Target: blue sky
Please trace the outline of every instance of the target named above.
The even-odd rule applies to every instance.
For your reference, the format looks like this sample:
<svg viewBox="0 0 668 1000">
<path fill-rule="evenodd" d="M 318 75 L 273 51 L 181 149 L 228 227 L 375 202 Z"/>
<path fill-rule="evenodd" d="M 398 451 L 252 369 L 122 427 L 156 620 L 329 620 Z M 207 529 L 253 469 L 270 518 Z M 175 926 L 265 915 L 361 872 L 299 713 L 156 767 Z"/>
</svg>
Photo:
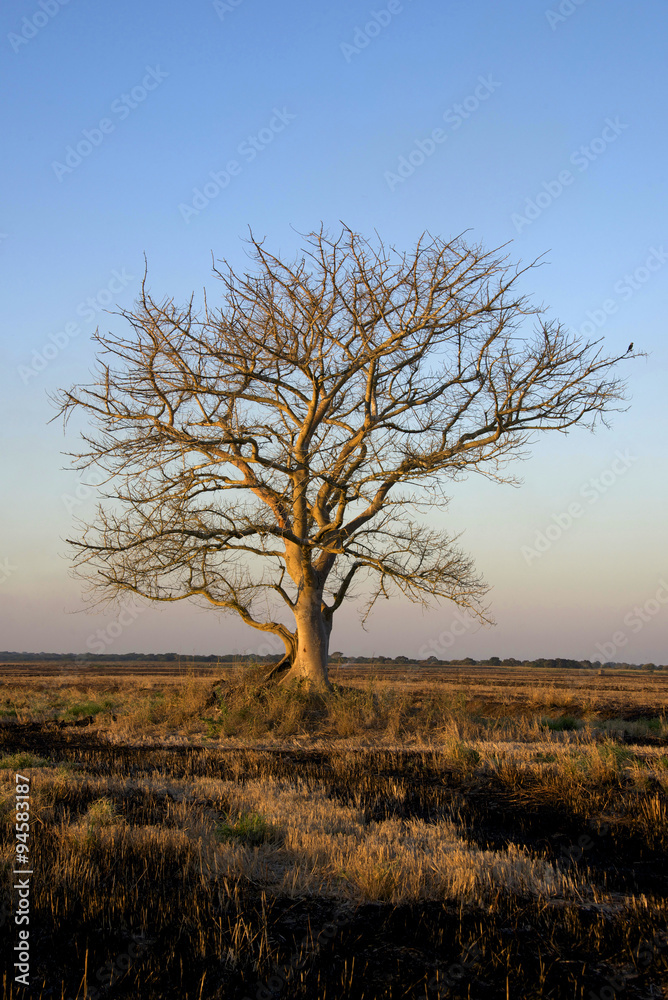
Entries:
<svg viewBox="0 0 668 1000">
<path fill-rule="evenodd" d="M 508 242 L 511 257 L 526 263 L 545 253 L 544 264 L 525 278 L 526 290 L 572 328 L 602 335 L 610 352 L 623 351 L 631 340 L 649 356 L 627 364 L 631 409 L 613 417 L 611 429 L 544 437 L 517 471 L 525 481 L 519 489 L 475 479 L 456 485 L 441 524 L 457 532 L 489 583 L 495 628 L 452 628 L 456 609 L 447 605 L 427 613 L 404 602 L 381 608 L 363 633 L 351 605 L 339 614 L 332 645 L 347 652 L 415 655 L 430 642 L 459 655 L 567 656 L 668 663 L 668 558 L 666 522 L 665 326 L 668 266 L 665 99 L 668 71 L 664 52 L 668 12 L 659 0 L 631 6 L 618 0 L 551 3 L 437 2 L 433 0 L 275 4 L 262 0 L 187 3 L 8 0 L 0 14 L 6 96 L 0 112 L 4 142 L 0 252 L 4 305 L 1 330 L 5 484 L 0 545 L 1 649 L 78 651 L 120 614 L 82 611 L 81 583 L 69 578 L 67 545 L 73 515 L 92 511 L 93 494 L 76 498 L 77 475 L 64 470 L 63 450 L 76 447 L 76 435 L 52 423 L 48 391 L 85 379 L 94 356 L 90 337 L 96 324 L 121 329 L 105 307 L 132 306 L 146 258 L 155 295 L 216 294 L 210 255 L 241 265 L 247 227 L 289 256 L 300 246 L 298 233 L 343 221 L 358 230 L 410 248 L 425 227 L 444 238 L 465 231 L 491 248 Z M 109 640 L 109 651 L 156 650 L 205 653 L 259 648 L 265 640 L 230 618 L 182 606 L 144 609 Z M 579 501 L 583 510 L 566 528 L 568 506 Z"/>
</svg>

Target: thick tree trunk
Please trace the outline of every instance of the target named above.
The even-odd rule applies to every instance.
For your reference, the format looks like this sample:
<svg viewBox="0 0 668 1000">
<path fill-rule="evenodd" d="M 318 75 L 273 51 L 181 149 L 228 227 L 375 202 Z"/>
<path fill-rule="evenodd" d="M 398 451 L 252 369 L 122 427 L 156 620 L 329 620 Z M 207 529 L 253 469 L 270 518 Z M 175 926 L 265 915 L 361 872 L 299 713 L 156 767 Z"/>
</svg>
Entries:
<svg viewBox="0 0 668 1000">
<path fill-rule="evenodd" d="M 322 594 L 316 590 L 304 590 L 299 597 L 295 611 L 297 642 L 293 665 L 283 680 L 288 681 L 294 679 L 306 682 L 310 688 L 324 690 L 330 687 L 327 669 L 331 623 L 322 613 Z"/>
</svg>

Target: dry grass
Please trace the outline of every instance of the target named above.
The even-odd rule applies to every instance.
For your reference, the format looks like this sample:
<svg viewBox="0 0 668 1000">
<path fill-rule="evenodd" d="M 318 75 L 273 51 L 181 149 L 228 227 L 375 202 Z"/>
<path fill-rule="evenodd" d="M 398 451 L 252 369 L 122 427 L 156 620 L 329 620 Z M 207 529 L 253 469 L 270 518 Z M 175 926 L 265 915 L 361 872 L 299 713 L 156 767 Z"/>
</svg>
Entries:
<svg viewBox="0 0 668 1000">
<path fill-rule="evenodd" d="M 49 891 L 76 900 L 81 885 L 95 886 L 111 860 L 120 865 L 125 857 L 140 855 L 157 878 L 161 865 L 154 869 L 157 859 L 189 857 L 185 874 L 200 882 L 218 878 L 247 880 L 276 895 L 328 897 L 354 902 L 387 901 L 394 903 L 439 900 L 495 908 L 506 893 L 541 901 L 575 898 L 610 907 L 612 899 L 586 882 L 514 845 L 502 851 L 486 851 L 470 846 L 452 822 L 390 819 L 367 823 L 362 810 L 332 801 L 325 792 L 299 781 L 289 782 L 270 778 L 243 783 L 202 778 L 189 781 L 95 779 L 40 770 L 34 807 L 35 820 L 54 834 L 54 857 L 49 869 Z M 232 815 L 270 819 L 275 836 L 257 841 L 258 823 L 241 824 L 237 837 L 220 836 L 220 821 Z M 159 821 L 137 825 L 136 799 L 143 798 L 146 815 L 160 802 L 166 807 Z M 119 903 L 105 893 L 97 898 L 99 913 Z M 82 811 L 75 814 L 57 808 L 65 799 Z M 5 778 L 2 789 L 4 802 L 8 800 L 12 784 Z"/>
<path fill-rule="evenodd" d="M 237 667 L 216 671 L 223 678 L 212 701 L 213 679 L 192 673 L 148 676 L 86 675 L 0 680 L 0 718 L 22 722 L 60 721 L 71 723 L 92 720 L 92 728 L 118 739 L 174 739 L 264 741 L 304 740 L 355 741 L 360 745 L 446 745 L 454 738 L 470 742 L 485 741 L 542 742 L 570 731 L 589 741 L 607 736 L 636 738 L 668 736 L 666 717 L 668 673 L 611 672 L 601 676 L 588 671 L 555 672 L 509 668 L 475 668 L 385 672 L 333 669 L 334 690 L 326 700 L 280 686 L 266 688 L 261 684 L 262 669 Z"/>
<path fill-rule="evenodd" d="M 191 779 L 166 778 L 159 771 L 137 778 L 95 777 L 71 766 L 34 768 L 33 816 L 40 825 L 57 830 L 62 850 L 54 877 L 66 877 L 70 863 L 80 866 L 76 844 L 90 850 L 92 841 L 140 850 L 144 841 L 173 855 L 188 843 L 199 853 L 201 873 L 249 879 L 275 894 L 334 896 L 356 901 L 389 900 L 395 903 L 431 899 L 492 905 L 500 893 L 508 892 L 540 899 L 585 897 L 593 888 L 514 844 L 504 851 L 478 850 L 454 821 L 391 818 L 369 822 L 363 809 L 364 793 L 350 806 L 334 800 L 329 790 L 311 779 L 274 777 L 248 778 L 252 756 L 245 755 L 236 766 L 242 781 L 195 777 Z M 668 843 L 666 804 L 668 772 L 665 759 L 651 752 L 636 754 L 611 742 L 594 745 L 564 746 L 547 761 L 528 746 L 522 756 L 454 741 L 431 759 L 435 775 L 455 768 L 469 783 L 493 780 L 501 787 L 526 790 L 536 802 L 559 802 L 577 814 L 605 814 L 614 800 L 617 819 L 644 834 L 647 843 Z M 359 755 L 352 752 L 331 758 L 332 774 L 352 787 L 355 774 L 362 779 Z M 8 824 L 15 758 L 2 771 L 0 813 Z M 386 801 L 404 802 L 409 785 L 394 778 L 389 784 L 378 783 Z M 260 754 L 255 768 L 263 768 L 268 760 Z M 71 883 L 81 876 L 78 866 Z"/>
<path fill-rule="evenodd" d="M 328 913 L 355 914 L 374 904 L 394 913 L 424 913 L 447 929 L 462 951 L 473 940 L 484 941 L 484 979 L 493 981 L 509 954 L 508 930 L 521 945 L 527 924 L 540 929 L 540 962 L 533 968 L 534 943 L 516 964 L 517 996 L 540 997 L 577 952 L 580 970 L 592 953 L 616 956 L 665 920 L 668 910 L 663 897 L 622 882 L 609 885 L 604 864 L 609 851 L 664 851 L 668 843 L 666 758 L 659 747 L 627 747 L 607 737 L 598 743 L 581 731 L 530 729 L 528 742 L 469 740 L 466 720 L 452 715 L 442 729 L 439 746 L 419 755 L 398 751 L 292 752 L 154 749 L 95 743 L 83 762 L 77 762 L 79 740 L 68 752 L 67 731 L 53 744 L 55 753 L 70 753 L 71 760 L 53 766 L 25 751 L 0 760 L 0 863 L 8 874 L 11 864 L 13 773 L 17 766 L 32 773 L 33 846 L 40 859 L 40 876 L 34 880 L 33 908 L 38 926 L 56 936 L 76 978 L 62 994 L 73 997 L 110 955 L 124 951 L 131 936 L 139 934 L 147 953 L 131 970 L 130 995 L 156 1000 L 172 989 L 193 1000 L 234 996 L 229 984 L 265 981 L 285 951 L 281 942 L 290 932 L 289 914 L 302 906 L 325 906 Z M 340 981 L 326 994 L 316 967 L 291 985 L 289 996 L 396 996 L 426 973 L 418 967 L 393 992 L 371 990 L 365 965 L 356 974 L 346 958 L 371 918 L 358 919 L 355 936 L 342 945 Z M 525 824 L 535 812 L 539 830 L 555 831 L 548 813 L 564 818 L 567 845 L 577 844 L 583 831 L 591 831 L 589 854 L 574 864 L 572 852 L 550 852 Z M 353 718 L 386 721 L 395 704 L 371 688 L 354 695 Z M 327 704 L 303 699 L 289 725 L 334 726 Z M 487 844 L 480 828 L 489 823 L 488 803 L 497 803 L 501 843 Z M 55 981 L 44 973 L 34 992 L 46 1000 Z M 266 701 L 266 718 L 277 718 L 280 699 Z M 586 996 L 570 980 L 561 995 Z M 194 684 L 188 696 L 196 706 L 204 688 Z M 609 828 L 605 842 L 594 831 L 594 821 Z M 176 717 L 186 703 L 165 698 Z M 344 699 L 336 709 L 351 717 Z"/>
<path fill-rule="evenodd" d="M 251 812 L 268 817 L 281 834 L 282 843 L 258 851 L 229 847 L 216 858 L 230 878 L 241 871 L 275 893 L 289 896 L 311 894 L 335 896 L 356 901 L 387 901 L 395 903 L 436 899 L 460 903 L 473 901 L 490 908 L 504 891 L 543 900 L 581 894 L 572 879 L 549 864 L 513 847 L 501 852 L 480 851 L 468 846 L 452 823 L 391 819 L 366 824 L 363 811 L 333 802 L 324 791 L 303 783 L 264 779 L 243 784 L 200 781 L 198 787 L 206 798 L 211 794 L 225 795 L 240 814 Z"/>
<path fill-rule="evenodd" d="M 668 847 L 667 676 L 612 672 L 603 676 L 485 668 L 407 671 L 334 670 L 332 695 L 317 698 L 297 688 L 263 687 L 257 670 L 234 668 L 208 676 L 191 674 L 38 676 L 0 680 L 0 713 L 7 720 L 0 766 L 0 867 L 7 878 L 12 867 L 12 779 L 17 768 L 32 773 L 32 844 L 40 863 L 32 901 L 35 925 L 53 945 L 35 965 L 35 1000 L 85 995 L 103 967 L 139 937 L 144 952 L 120 978 L 119 994 L 150 1000 L 211 1000 L 256 994 L 278 962 L 289 960 L 300 913 L 302 942 L 335 913 L 345 913 L 352 930 L 337 940 L 337 961 L 318 957 L 315 945 L 299 945 L 309 962 L 282 995 L 307 1000 L 339 996 L 398 1000 L 415 991 L 430 998 L 426 983 L 446 954 L 444 997 L 486 996 L 487 984 L 501 985 L 493 997 L 599 996 L 607 981 L 668 916 L 662 884 L 648 875 Z M 482 944 L 472 992 L 447 977 L 447 969 L 475 942 Z M 7 1000 L 18 1000 L 8 973 L 2 984 Z M 649 975 L 652 985 L 661 984 L 658 958 Z M 397 954 L 397 967 L 374 957 Z"/>
</svg>

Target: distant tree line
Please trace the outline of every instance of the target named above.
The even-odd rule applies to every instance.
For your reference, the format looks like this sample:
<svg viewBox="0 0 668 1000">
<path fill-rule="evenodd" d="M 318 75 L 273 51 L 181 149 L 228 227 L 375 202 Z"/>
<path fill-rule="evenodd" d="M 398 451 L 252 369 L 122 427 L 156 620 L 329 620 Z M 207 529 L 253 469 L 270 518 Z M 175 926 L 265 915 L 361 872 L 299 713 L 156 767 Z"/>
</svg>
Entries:
<svg viewBox="0 0 668 1000">
<path fill-rule="evenodd" d="M 221 655 L 215 654 L 201 655 L 170 653 L 105 653 L 101 654 L 81 653 L 16 652 L 2 651 L 0 655 L 0 662 L 70 661 L 84 658 L 88 661 L 95 662 L 137 661 L 156 662 L 187 660 L 189 662 L 230 662 L 245 658 L 239 654 L 229 654 Z"/>
<path fill-rule="evenodd" d="M 477 660 L 471 657 L 450 659 L 440 659 L 434 656 L 420 660 L 400 654 L 394 658 L 381 655 L 367 656 L 347 656 L 336 650 L 329 657 L 329 662 L 335 665 L 343 663 L 368 664 L 409 664 L 425 666 L 512 666 L 530 668 L 544 668 L 554 670 L 579 669 L 618 668 L 653 670 L 668 668 L 651 663 L 639 664 L 609 661 L 605 662 L 564 658 L 540 658 L 533 660 L 521 660 L 513 657 L 501 658 L 497 656 Z M 87 661 L 103 663 L 123 661 L 150 662 L 185 661 L 191 663 L 230 663 L 234 662 L 257 663 L 279 662 L 281 654 L 230 653 L 201 655 L 172 653 L 118 653 L 90 654 L 0 651 L 0 662 L 51 662 L 79 660 L 83 655 Z"/>
<path fill-rule="evenodd" d="M 522 660 L 511 657 L 501 658 L 497 656 L 477 660 L 471 657 L 450 659 L 440 659 L 433 655 L 426 659 L 420 660 L 401 655 L 394 657 L 379 656 L 367 657 L 362 656 L 346 657 L 339 653 L 333 653 L 330 657 L 331 662 L 379 663 L 384 664 L 411 664 L 441 666 L 519 666 L 528 668 L 567 669 L 596 669 L 601 667 L 639 669 L 662 669 L 652 663 L 640 664 L 591 661 L 586 659 L 578 660 L 567 658 L 540 658 L 533 660 Z"/>
</svg>

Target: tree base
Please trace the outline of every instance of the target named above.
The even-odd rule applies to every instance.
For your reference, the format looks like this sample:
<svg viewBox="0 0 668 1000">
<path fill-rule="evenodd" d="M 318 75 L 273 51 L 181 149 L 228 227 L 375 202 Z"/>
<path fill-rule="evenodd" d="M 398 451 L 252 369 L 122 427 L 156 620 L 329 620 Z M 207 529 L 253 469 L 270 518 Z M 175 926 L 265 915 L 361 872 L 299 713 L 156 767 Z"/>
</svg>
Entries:
<svg viewBox="0 0 668 1000">
<path fill-rule="evenodd" d="M 287 685 L 297 682 L 310 692 L 317 693 L 326 693 L 332 691 L 332 686 L 326 675 L 314 675 L 313 673 L 304 671 L 298 664 L 293 664 L 289 668 L 280 678 L 278 683 L 282 685 Z"/>
<path fill-rule="evenodd" d="M 286 653 L 282 659 L 275 664 L 273 666 L 265 676 L 265 682 L 276 681 L 287 671 L 291 670 L 292 662 L 290 655 Z"/>
</svg>

